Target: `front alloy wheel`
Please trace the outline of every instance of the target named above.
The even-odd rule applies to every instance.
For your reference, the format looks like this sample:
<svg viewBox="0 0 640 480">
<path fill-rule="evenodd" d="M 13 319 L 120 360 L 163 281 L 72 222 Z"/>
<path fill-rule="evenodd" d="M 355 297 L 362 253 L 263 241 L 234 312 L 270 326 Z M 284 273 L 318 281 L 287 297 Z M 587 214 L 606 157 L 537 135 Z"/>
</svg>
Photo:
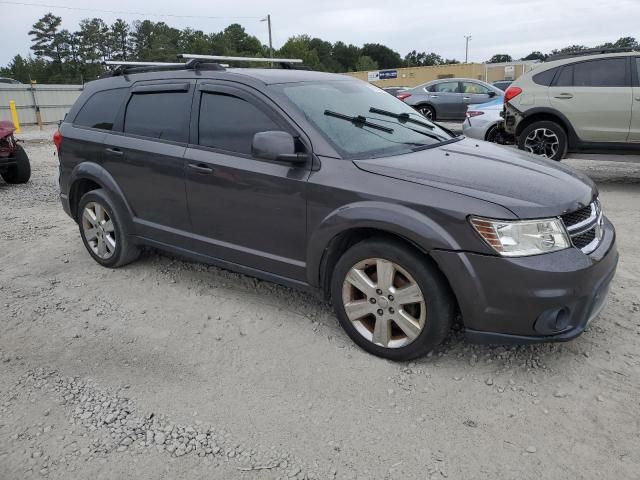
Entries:
<svg viewBox="0 0 640 480">
<path fill-rule="evenodd" d="M 422 333 L 426 320 L 426 306 L 423 294 L 419 286 L 412 276 L 398 264 L 381 258 L 369 258 L 358 263 L 349 270 L 343 284 L 342 299 L 346 315 L 360 335 L 370 342 L 385 348 L 401 348 L 411 343 Z"/>
<path fill-rule="evenodd" d="M 435 116 L 433 108 L 427 105 L 423 105 L 418 107 L 417 110 L 419 113 L 429 120 L 433 121 Z"/>
<path fill-rule="evenodd" d="M 94 202 L 90 202 L 85 205 L 82 216 L 82 227 L 84 235 L 88 245 L 96 256 L 103 260 L 108 260 L 113 256 L 116 250 L 116 233 L 113 221 L 104 207 L 98 203 Z"/>
</svg>

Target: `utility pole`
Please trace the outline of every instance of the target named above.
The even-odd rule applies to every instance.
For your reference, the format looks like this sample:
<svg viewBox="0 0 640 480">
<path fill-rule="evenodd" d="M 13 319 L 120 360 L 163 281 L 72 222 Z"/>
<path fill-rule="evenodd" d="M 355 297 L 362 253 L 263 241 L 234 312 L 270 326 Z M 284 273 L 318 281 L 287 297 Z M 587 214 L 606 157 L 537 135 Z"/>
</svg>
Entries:
<svg viewBox="0 0 640 480">
<path fill-rule="evenodd" d="M 470 34 L 466 35 L 463 37 L 466 39 L 465 56 L 465 63 L 468 63 L 468 56 L 469 46 L 469 42 L 472 38 L 472 35 Z"/>
<path fill-rule="evenodd" d="M 260 20 L 262 22 L 266 21 L 268 25 L 269 43 L 269 58 L 273 58 L 272 34 L 271 21 L 270 15 L 269 13 L 266 17 Z"/>
</svg>

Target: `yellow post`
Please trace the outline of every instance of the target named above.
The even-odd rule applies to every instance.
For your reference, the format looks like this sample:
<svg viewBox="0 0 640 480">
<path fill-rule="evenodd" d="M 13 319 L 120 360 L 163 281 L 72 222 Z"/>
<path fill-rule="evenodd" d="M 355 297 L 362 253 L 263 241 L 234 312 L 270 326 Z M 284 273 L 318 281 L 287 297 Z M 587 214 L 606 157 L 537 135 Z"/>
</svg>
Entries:
<svg viewBox="0 0 640 480">
<path fill-rule="evenodd" d="M 17 112 L 16 105 L 14 100 L 10 100 L 9 104 L 13 125 L 14 123 L 15 129 L 16 127 L 15 133 L 21 133 L 21 130 Z"/>
</svg>

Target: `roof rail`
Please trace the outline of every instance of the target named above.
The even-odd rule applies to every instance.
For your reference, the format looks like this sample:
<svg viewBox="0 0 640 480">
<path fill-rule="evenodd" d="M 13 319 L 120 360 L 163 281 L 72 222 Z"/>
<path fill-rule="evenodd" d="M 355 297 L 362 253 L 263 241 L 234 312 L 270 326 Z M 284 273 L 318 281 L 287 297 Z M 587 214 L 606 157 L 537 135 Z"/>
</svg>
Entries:
<svg viewBox="0 0 640 480">
<path fill-rule="evenodd" d="M 300 64 L 304 61 L 301 59 L 269 58 L 259 57 L 245 57 L 223 56 L 210 55 L 190 54 L 177 54 L 178 58 L 202 60 L 223 61 L 253 62 L 273 63 Z"/>
<path fill-rule="evenodd" d="M 195 59 L 191 59 L 186 62 L 146 62 L 124 61 L 105 61 L 101 63 L 103 65 L 116 67 L 101 76 L 100 78 L 118 76 L 133 73 L 140 73 L 156 71 L 179 70 L 188 69 L 193 70 L 197 69 L 218 70 L 225 70 L 225 66 L 214 62 L 209 62 Z"/>
<path fill-rule="evenodd" d="M 108 66 L 117 66 L 136 67 L 155 66 L 168 67 L 179 66 L 184 67 L 186 63 L 182 62 L 177 62 L 173 63 L 169 62 L 146 62 L 124 61 L 105 61 L 101 64 Z"/>
<path fill-rule="evenodd" d="M 572 52 L 560 53 L 549 56 L 545 61 L 550 61 L 574 57 L 593 55 L 615 53 L 619 53 L 632 52 L 637 50 L 631 47 L 624 48 L 596 48 L 581 50 L 577 50 Z"/>
</svg>

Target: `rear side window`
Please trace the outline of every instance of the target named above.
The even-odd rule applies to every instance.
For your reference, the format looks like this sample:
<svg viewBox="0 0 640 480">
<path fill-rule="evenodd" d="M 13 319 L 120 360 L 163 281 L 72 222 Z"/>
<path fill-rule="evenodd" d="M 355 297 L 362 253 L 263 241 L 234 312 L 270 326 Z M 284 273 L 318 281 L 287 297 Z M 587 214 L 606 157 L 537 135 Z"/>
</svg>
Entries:
<svg viewBox="0 0 640 480">
<path fill-rule="evenodd" d="M 459 85 L 457 81 L 455 82 L 447 82 L 439 83 L 431 87 L 430 91 L 434 92 L 445 93 L 459 93 Z"/>
<path fill-rule="evenodd" d="M 561 69 L 559 74 L 555 82 L 555 86 L 573 86 L 573 66 L 569 65 L 571 66 L 566 66 Z"/>
<path fill-rule="evenodd" d="M 125 116 L 123 132 L 152 138 L 186 143 L 188 141 L 189 123 L 192 96 L 190 92 L 158 92 L 154 93 L 134 93 L 128 103 Z"/>
<path fill-rule="evenodd" d="M 128 88 L 122 88 L 118 89 L 108 90 L 97 92 L 89 98 L 76 116 L 73 123 L 75 125 L 105 130 L 112 130 L 114 122 L 122 104 L 128 92 Z"/>
<path fill-rule="evenodd" d="M 251 147 L 254 134 L 259 132 L 277 130 L 283 130 L 271 118 L 253 104 L 238 97 L 226 94 L 210 93 L 203 92 L 201 97 L 199 123 L 199 145 L 244 154 L 251 154 Z"/>
<path fill-rule="evenodd" d="M 542 86 L 550 86 L 552 82 L 554 77 L 558 70 L 558 68 L 553 68 L 548 70 L 541 72 L 533 76 L 532 78 L 535 83 Z"/>
<path fill-rule="evenodd" d="M 610 58 L 578 63 L 574 64 L 573 68 L 574 72 L 573 78 L 574 86 L 581 87 L 623 87 L 628 85 L 626 78 L 626 58 Z"/>
</svg>

